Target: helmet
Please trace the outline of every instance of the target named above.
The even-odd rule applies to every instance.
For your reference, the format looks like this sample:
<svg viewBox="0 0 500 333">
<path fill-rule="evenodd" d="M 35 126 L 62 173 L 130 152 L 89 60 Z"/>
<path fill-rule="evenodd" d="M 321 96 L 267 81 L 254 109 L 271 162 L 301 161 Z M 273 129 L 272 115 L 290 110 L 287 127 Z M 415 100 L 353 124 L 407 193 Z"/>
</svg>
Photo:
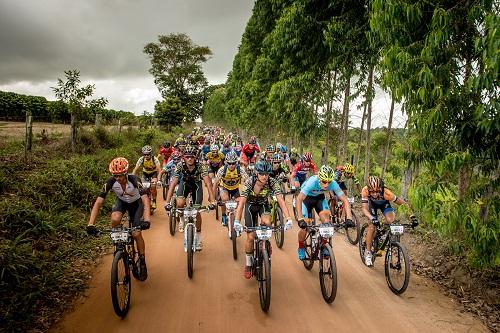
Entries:
<svg viewBox="0 0 500 333">
<path fill-rule="evenodd" d="M 354 166 L 352 164 L 348 163 L 347 162 L 344 166 L 344 171 L 345 173 L 354 174 L 355 170 Z"/>
<path fill-rule="evenodd" d="M 273 152 L 273 153 L 275 152 L 275 148 L 274 145 L 270 144 L 269 143 L 266 147 L 266 152 Z"/>
<path fill-rule="evenodd" d="M 278 153 L 274 153 L 276 154 L 273 154 L 271 158 L 271 162 L 275 163 L 275 162 L 277 163 L 282 161 L 282 158 L 280 154 Z"/>
<path fill-rule="evenodd" d="M 165 141 L 163 145 L 163 147 L 168 148 L 172 145 L 171 144 L 169 141 Z"/>
<path fill-rule="evenodd" d="M 184 138 L 184 134 L 182 133 L 180 133 L 179 136 L 179 138 L 182 138 L 180 139 Z"/>
<path fill-rule="evenodd" d="M 293 147 L 292 149 L 291 147 L 291 153 L 294 154 L 298 154 L 298 152 L 297 148 Z"/>
<path fill-rule="evenodd" d="M 369 176 L 368 179 L 367 186 L 368 184 L 368 189 L 372 191 L 376 191 L 379 190 L 380 186 L 380 178 L 376 176 Z"/>
<path fill-rule="evenodd" d="M 210 149 L 212 152 L 216 152 L 219 151 L 219 146 L 215 144 L 212 144 L 210 148 Z"/>
<path fill-rule="evenodd" d="M 281 149 L 281 148 L 283 145 L 282 144 L 278 142 L 277 144 L 276 142 L 276 151 L 282 150 Z"/>
<path fill-rule="evenodd" d="M 254 136 L 252 136 L 249 141 L 249 144 L 256 144 L 256 137 Z"/>
<path fill-rule="evenodd" d="M 280 148 L 280 150 L 282 153 L 286 153 L 287 151 L 287 147 L 284 145 L 283 144 Z"/>
<path fill-rule="evenodd" d="M 312 161 L 312 157 L 311 153 L 307 152 L 302 156 L 302 160 L 307 162 L 311 162 Z"/>
<path fill-rule="evenodd" d="M 187 146 L 184 152 L 184 156 L 196 156 L 197 154 L 197 148 L 193 146 L 189 145 L 190 146 Z"/>
<path fill-rule="evenodd" d="M 255 172 L 258 174 L 270 174 L 272 171 L 272 165 L 268 162 L 264 160 L 259 160 L 255 165 Z"/>
<path fill-rule="evenodd" d="M 182 154 L 180 152 L 176 151 L 174 152 L 173 152 L 171 156 L 172 160 L 177 161 L 181 158 Z"/>
<path fill-rule="evenodd" d="M 182 144 L 182 146 L 186 145 L 186 142 L 182 139 L 181 139 L 177 141 L 176 144 L 177 146 L 181 146 Z"/>
<path fill-rule="evenodd" d="M 143 146 L 141 150 L 143 155 L 150 155 L 152 152 L 152 147 L 149 145 Z"/>
<path fill-rule="evenodd" d="M 122 157 L 118 157 L 113 159 L 110 163 L 108 168 L 110 172 L 114 175 L 123 174 L 128 172 L 129 163 L 128 163 L 127 159 L 126 159 Z"/>
<path fill-rule="evenodd" d="M 318 173 L 318 177 L 321 181 L 325 181 L 329 182 L 333 181 L 334 177 L 335 174 L 333 169 L 330 166 L 326 165 L 322 165 Z"/>
<path fill-rule="evenodd" d="M 225 157 L 225 161 L 229 163 L 236 163 L 238 161 L 238 157 L 236 153 L 234 151 L 230 151 Z"/>
</svg>

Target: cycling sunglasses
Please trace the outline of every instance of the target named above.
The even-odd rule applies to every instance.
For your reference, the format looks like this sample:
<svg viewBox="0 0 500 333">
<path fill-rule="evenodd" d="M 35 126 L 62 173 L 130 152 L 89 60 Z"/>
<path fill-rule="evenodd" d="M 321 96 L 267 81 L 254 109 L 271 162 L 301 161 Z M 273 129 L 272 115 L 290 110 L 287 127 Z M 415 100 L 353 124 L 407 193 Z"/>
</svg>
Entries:
<svg viewBox="0 0 500 333">
<path fill-rule="evenodd" d="M 112 176 L 116 179 L 117 179 L 121 177 L 123 177 L 127 175 L 125 174 L 116 174 Z"/>
<path fill-rule="evenodd" d="M 228 165 L 236 165 L 236 162 L 227 162 Z"/>
</svg>

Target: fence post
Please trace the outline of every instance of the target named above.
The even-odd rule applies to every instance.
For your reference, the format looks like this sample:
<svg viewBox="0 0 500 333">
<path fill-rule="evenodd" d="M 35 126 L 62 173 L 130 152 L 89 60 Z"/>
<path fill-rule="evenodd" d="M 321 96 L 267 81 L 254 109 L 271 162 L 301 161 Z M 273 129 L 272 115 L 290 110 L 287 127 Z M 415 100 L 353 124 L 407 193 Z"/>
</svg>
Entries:
<svg viewBox="0 0 500 333">
<path fill-rule="evenodd" d="M 101 114 L 97 113 L 96 114 L 95 123 L 95 127 L 97 128 L 101 126 Z"/>
<path fill-rule="evenodd" d="M 32 122 L 33 118 L 31 114 L 32 113 L 28 111 L 27 113 L 26 111 L 26 126 L 25 145 L 25 156 L 27 152 L 32 150 Z"/>
<path fill-rule="evenodd" d="M 118 121 L 118 132 L 121 133 L 122 129 L 122 123 L 120 118 Z"/>
</svg>

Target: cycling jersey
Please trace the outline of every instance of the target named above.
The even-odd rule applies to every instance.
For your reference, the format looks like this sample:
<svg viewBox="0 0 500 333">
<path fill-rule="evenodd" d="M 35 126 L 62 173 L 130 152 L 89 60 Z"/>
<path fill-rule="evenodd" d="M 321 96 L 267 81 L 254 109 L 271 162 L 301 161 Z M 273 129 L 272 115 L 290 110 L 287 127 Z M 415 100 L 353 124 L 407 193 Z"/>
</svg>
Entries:
<svg viewBox="0 0 500 333">
<path fill-rule="evenodd" d="M 337 166 L 335 171 L 334 174 L 334 180 L 338 183 L 344 182 L 347 178 L 344 173 L 344 166 Z M 353 179 L 354 184 L 359 185 L 359 182 L 357 178 L 353 175 L 351 178 Z"/>
<path fill-rule="evenodd" d="M 206 154 L 210 152 L 210 145 L 208 144 L 206 145 L 202 145 L 201 148 L 201 155 L 202 159 L 206 160 Z"/>
<path fill-rule="evenodd" d="M 314 175 L 307 179 L 304 183 L 301 188 L 300 192 L 307 196 L 318 196 L 322 194 L 327 191 L 331 191 L 335 192 L 336 196 L 340 198 L 344 195 L 343 191 L 340 188 L 337 182 L 333 181 L 329 184 L 328 188 L 324 189 L 321 187 L 319 179 L 317 175 Z"/>
<path fill-rule="evenodd" d="M 219 178 L 224 188 L 229 190 L 233 190 L 238 188 L 241 182 L 242 177 L 247 179 L 247 174 L 238 164 L 232 172 L 226 164 L 225 166 L 221 167 L 217 172 L 217 178 Z"/>
<path fill-rule="evenodd" d="M 173 177 L 182 178 L 184 182 L 188 182 L 192 183 L 199 182 L 204 178 L 202 177 L 208 176 L 207 166 L 199 163 L 196 163 L 194 168 L 191 172 L 184 160 L 183 162 L 178 163 L 175 168 L 173 172 Z"/>
<path fill-rule="evenodd" d="M 255 154 L 256 152 L 260 152 L 260 150 L 258 146 L 257 145 L 253 145 L 253 149 L 251 146 L 250 148 L 250 144 L 245 144 L 242 149 L 241 151 L 247 156 L 245 157 L 252 158 Z"/>
<path fill-rule="evenodd" d="M 285 169 L 283 165 L 280 165 L 276 170 L 272 170 L 270 177 L 277 179 L 281 174 L 285 174 L 289 171 L 286 169 Z"/>
<path fill-rule="evenodd" d="M 142 168 L 143 173 L 148 174 L 152 174 L 156 172 L 157 172 L 156 165 L 157 165 L 161 164 L 156 156 L 152 156 L 149 160 L 144 158 L 144 156 L 141 156 L 137 162 L 136 165 L 142 165 L 143 169 Z"/>
<path fill-rule="evenodd" d="M 230 152 L 232 151 L 232 148 L 228 147 L 229 148 L 222 148 L 221 152 L 223 153 L 224 157 Z"/>
<path fill-rule="evenodd" d="M 207 153 L 205 157 L 207 161 L 209 161 L 210 164 L 216 165 L 221 163 L 221 162 L 225 157 L 223 153 L 219 151 L 215 152 L 210 151 L 210 152 Z"/>
<path fill-rule="evenodd" d="M 305 167 L 303 162 L 301 162 L 296 164 L 292 173 L 292 178 L 297 178 L 298 181 L 302 183 L 307 177 L 307 173 L 311 172 L 312 173 L 317 173 L 317 168 L 313 162 L 309 162 L 309 166 Z"/>
<path fill-rule="evenodd" d="M 375 198 L 369 195 L 368 187 L 366 186 L 361 190 L 362 203 L 368 203 L 380 206 L 384 204 L 392 202 L 396 202 L 398 198 L 397 197 L 393 192 L 388 189 L 384 187 L 382 187 Z"/>
<path fill-rule="evenodd" d="M 108 178 L 101 191 L 99 197 L 105 198 L 110 190 L 113 190 L 118 199 L 125 202 L 130 203 L 134 202 L 140 199 L 141 195 L 145 195 L 145 190 L 143 189 L 142 184 L 136 176 L 128 174 L 127 177 L 127 182 L 126 186 L 124 190 L 119 182 L 113 177 Z"/>
<path fill-rule="evenodd" d="M 254 204 L 261 204 L 263 205 L 268 203 L 268 199 L 273 195 L 277 195 L 282 193 L 280 187 L 279 183 L 273 178 L 269 177 L 267 182 L 261 189 L 259 193 L 254 193 L 254 187 L 257 181 L 257 177 L 253 176 L 245 181 L 242 191 L 241 196 L 247 198 L 247 203 Z"/>
<path fill-rule="evenodd" d="M 168 148 L 162 147 L 159 152 L 158 158 L 160 158 L 161 155 L 163 155 L 163 164 L 166 164 L 168 161 L 171 155 L 174 151 L 174 149 L 172 146 Z"/>
</svg>

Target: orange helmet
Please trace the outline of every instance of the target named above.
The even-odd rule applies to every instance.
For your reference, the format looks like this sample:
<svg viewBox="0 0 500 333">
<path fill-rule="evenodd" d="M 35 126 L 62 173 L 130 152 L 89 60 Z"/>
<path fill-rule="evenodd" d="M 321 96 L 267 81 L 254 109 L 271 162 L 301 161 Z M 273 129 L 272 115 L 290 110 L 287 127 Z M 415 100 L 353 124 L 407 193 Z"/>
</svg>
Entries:
<svg viewBox="0 0 500 333">
<path fill-rule="evenodd" d="M 129 165 L 128 160 L 122 157 L 117 157 L 110 162 L 109 167 L 109 171 L 114 175 L 127 173 Z"/>
</svg>

